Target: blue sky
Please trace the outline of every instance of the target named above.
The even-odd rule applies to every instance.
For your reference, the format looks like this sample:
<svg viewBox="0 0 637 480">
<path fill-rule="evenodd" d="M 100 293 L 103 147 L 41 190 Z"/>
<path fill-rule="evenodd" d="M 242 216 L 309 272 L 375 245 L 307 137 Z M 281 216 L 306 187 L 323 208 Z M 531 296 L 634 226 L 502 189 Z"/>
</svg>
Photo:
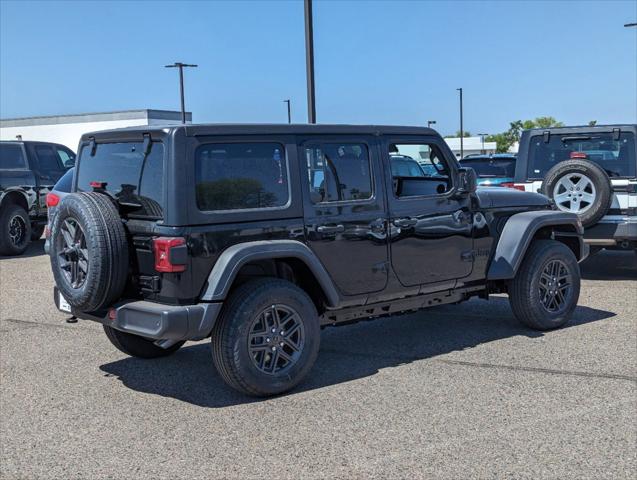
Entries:
<svg viewBox="0 0 637 480">
<path fill-rule="evenodd" d="M 637 122 L 637 28 L 624 28 L 622 24 L 637 21 L 636 1 L 509 1 L 491 2 L 469 1 L 314 1 L 317 115 L 320 123 L 378 123 L 419 125 L 433 118 L 442 134 L 456 131 L 458 122 L 457 86 L 465 89 L 465 128 L 475 133 L 503 131 L 512 120 L 551 115 L 568 124 L 580 124 L 594 119 L 601 123 Z M 199 64 L 200 68 L 186 72 L 186 103 L 196 122 L 286 122 L 285 98 L 292 98 L 293 121 L 306 122 L 303 1 L 167 2 L 103 2 L 23 2 L 0 0 L 0 118 L 143 108 L 179 109 L 177 71 L 161 67 L 176 60 Z"/>
</svg>

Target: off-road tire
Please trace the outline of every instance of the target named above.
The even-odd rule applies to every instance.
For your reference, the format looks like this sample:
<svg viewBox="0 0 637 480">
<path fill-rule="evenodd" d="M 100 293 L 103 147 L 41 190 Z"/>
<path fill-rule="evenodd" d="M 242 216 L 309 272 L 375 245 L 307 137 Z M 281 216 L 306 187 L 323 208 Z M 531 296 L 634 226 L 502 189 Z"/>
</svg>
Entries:
<svg viewBox="0 0 637 480">
<path fill-rule="evenodd" d="M 0 255 L 8 255 L 6 256 L 21 255 L 27 249 L 31 240 L 31 224 L 27 212 L 20 205 L 14 204 L 9 204 L 3 206 L 0 210 Z M 18 219 L 25 230 L 23 235 L 21 235 L 22 240 L 16 244 L 11 238 L 10 233 L 11 223 L 16 217 L 20 217 Z"/>
<path fill-rule="evenodd" d="M 32 241 L 35 241 L 40 240 L 44 232 L 45 226 L 43 225 L 39 225 L 41 226 L 32 227 L 31 238 Z"/>
<path fill-rule="evenodd" d="M 509 300 L 515 316 L 521 323 L 533 329 L 540 330 L 548 330 L 558 328 L 567 323 L 577 305 L 580 291 L 580 269 L 576 258 L 572 251 L 563 243 L 553 240 L 536 240 L 531 243 L 515 277 L 508 285 Z M 545 268 L 552 260 L 560 260 L 568 270 L 572 278 L 571 285 L 572 290 L 564 304 L 563 308 L 555 312 L 550 312 L 543 306 L 540 296 L 540 278 Z"/>
<path fill-rule="evenodd" d="M 297 385 L 309 372 L 317 357 L 320 343 L 320 328 L 317 310 L 307 293 L 291 282 L 275 278 L 263 278 L 247 282 L 235 290 L 227 301 L 211 335 L 213 361 L 224 381 L 233 388 L 243 393 L 253 396 L 267 396 L 279 394 L 288 391 Z M 288 305 L 298 313 L 304 328 L 304 346 L 298 359 L 288 370 L 279 374 L 264 374 L 252 362 L 248 348 L 248 338 L 252 322 L 260 312 L 274 304 Z"/>
<path fill-rule="evenodd" d="M 125 332 L 120 331 L 106 325 L 103 325 L 106 336 L 115 347 L 122 352 L 128 355 L 140 358 L 149 359 L 164 357 L 172 354 L 178 350 L 186 341 L 181 341 L 167 348 L 163 348 L 154 344 L 153 340 Z"/>
<path fill-rule="evenodd" d="M 592 182 L 596 191 L 596 197 L 590 208 L 578 215 L 584 227 L 589 227 L 595 225 L 608 211 L 611 205 L 613 193 L 611 182 L 607 173 L 598 165 L 590 161 L 575 159 L 571 159 L 559 163 L 552 167 L 547 173 L 542 184 L 542 193 L 552 199 L 557 182 L 566 175 L 576 173 L 580 173 L 587 176 Z"/>
<path fill-rule="evenodd" d="M 124 227 L 117 210 L 111 199 L 105 194 L 93 192 L 83 192 L 69 195 L 60 203 L 52 230 L 53 234 L 50 241 L 52 271 L 57 285 L 64 298 L 76 309 L 86 312 L 92 312 L 109 306 L 121 296 L 127 280 L 129 264 L 129 251 Z M 77 288 L 73 287 L 62 271 L 59 255 L 63 241 L 61 227 L 68 218 L 77 221 L 84 235 L 88 252 L 88 271 L 82 285 Z"/>
</svg>

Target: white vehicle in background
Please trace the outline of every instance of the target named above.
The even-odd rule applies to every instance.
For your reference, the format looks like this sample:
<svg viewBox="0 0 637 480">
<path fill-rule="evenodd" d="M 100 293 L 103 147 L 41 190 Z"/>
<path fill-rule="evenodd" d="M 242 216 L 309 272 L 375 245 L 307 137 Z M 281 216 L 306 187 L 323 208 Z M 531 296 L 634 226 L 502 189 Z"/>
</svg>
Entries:
<svg viewBox="0 0 637 480">
<path fill-rule="evenodd" d="M 591 246 L 591 252 L 602 249 L 634 249 L 637 253 L 637 149 L 636 144 L 637 124 L 550 128 L 526 130 L 522 133 L 516 166 L 514 187 L 523 190 L 543 193 L 554 201 L 557 209 L 577 213 L 585 229 L 585 242 Z"/>
</svg>

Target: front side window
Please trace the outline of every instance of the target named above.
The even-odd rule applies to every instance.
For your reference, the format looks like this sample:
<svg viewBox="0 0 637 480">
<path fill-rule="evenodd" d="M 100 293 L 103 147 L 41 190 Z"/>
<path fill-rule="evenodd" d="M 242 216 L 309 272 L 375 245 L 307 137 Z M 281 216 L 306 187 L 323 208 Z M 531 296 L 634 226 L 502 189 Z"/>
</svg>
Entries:
<svg viewBox="0 0 637 480">
<path fill-rule="evenodd" d="M 21 145 L 15 144 L 0 144 L 0 169 L 26 169 L 26 163 Z"/>
<path fill-rule="evenodd" d="M 528 177 L 534 179 L 542 179 L 553 166 L 560 162 L 571 159 L 580 159 L 594 162 L 604 169 L 610 177 L 634 177 L 636 173 L 635 144 L 635 138 L 633 132 L 621 132 L 618 140 L 611 131 L 607 133 L 556 134 L 550 134 L 548 143 L 544 141 L 544 137 L 540 135 L 531 137 L 528 164 Z"/>
<path fill-rule="evenodd" d="M 390 143 L 388 151 L 392 175 L 393 190 L 395 197 L 423 196 L 443 194 L 451 189 L 450 171 L 438 146 L 434 144 L 412 144 Z"/>
<path fill-rule="evenodd" d="M 104 184 L 104 190 L 113 197 L 126 205 L 126 211 L 132 216 L 162 218 L 164 201 L 163 188 L 163 167 L 164 147 L 161 142 L 153 142 L 149 152 L 145 150 L 144 142 L 128 142 L 126 143 L 114 143 L 96 144 L 94 154 L 92 154 L 90 145 L 83 146 L 77 171 L 77 190 L 82 191 L 92 191 L 91 182 L 98 182 Z"/>
<path fill-rule="evenodd" d="M 203 211 L 244 210 L 271 208 L 284 208 L 289 202 L 289 190 L 287 160 L 283 145 L 276 143 L 220 143 L 202 145 L 197 150 L 195 156 L 196 197 L 198 208 Z"/>
<path fill-rule="evenodd" d="M 313 203 L 368 200 L 372 197 L 372 186 L 371 169 L 368 149 L 365 144 L 357 143 L 323 143 L 305 147 L 305 153 L 311 198 Z"/>
<path fill-rule="evenodd" d="M 70 151 L 60 148 L 56 148 L 56 152 L 60 160 L 64 166 L 66 168 L 70 168 L 74 166 L 75 161 L 75 157 Z"/>
</svg>

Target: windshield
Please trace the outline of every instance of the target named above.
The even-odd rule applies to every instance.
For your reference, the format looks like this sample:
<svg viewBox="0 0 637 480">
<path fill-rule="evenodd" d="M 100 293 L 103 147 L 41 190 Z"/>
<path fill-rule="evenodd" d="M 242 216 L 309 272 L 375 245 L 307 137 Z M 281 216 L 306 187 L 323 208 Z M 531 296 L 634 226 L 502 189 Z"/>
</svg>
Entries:
<svg viewBox="0 0 637 480">
<path fill-rule="evenodd" d="M 498 177 L 507 177 L 511 178 L 514 176 L 515 166 L 515 159 L 509 159 L 493 158 L 489 159 L 485 158 L 481 158 L 477 159 L 466 159 L 461 161 L 461 166 L 473 168 L 479 177 L 487 177 L 491 178 Z"/>
<path fill-rule="evenodd" d="M 531 137 L 530 142 L 528 174 L 529 178 L 541 179 L 545 176 L 549 169 L 559 162 L 571 159 L 579 159 L 591 161 L 603 168 L 610 177 L 635 177 L 636 162 L 635 157 L 635 141 L 633 132 L 622 132 L 617 140 L 612 132 L 604 133 L 584 133 L 578 134 L 551 134 L 546 144 L 542 135 Z"/>
<path fill-rule="evenodd" d="M 144 153 L 144 144 L 139 142 L 96 144 L 94 155 L 91 154 L 91 145 L 87 144 L 83 146 L 77 171 L 77 191 L 92 191 L 91 182 L 97 182 L 104 183 L 104 190 L 122 203 L 127 204 L 127 210 L 130 216 L 135 216 L 159 218 L 163 218 L 163 144 L 159 142 L 152 142 L 152 147 L 146 157 Z"/>
</svg>

